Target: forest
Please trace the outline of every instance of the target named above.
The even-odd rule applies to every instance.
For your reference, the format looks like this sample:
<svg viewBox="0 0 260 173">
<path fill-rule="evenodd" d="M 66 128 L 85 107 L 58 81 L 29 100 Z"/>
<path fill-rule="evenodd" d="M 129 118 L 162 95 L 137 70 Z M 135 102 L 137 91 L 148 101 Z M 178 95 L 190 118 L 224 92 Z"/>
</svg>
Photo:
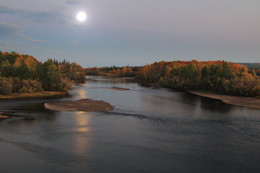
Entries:
<svg viewBox="0 0 260 173">
<path fill-rule="evenodd" d="M 85 71 L 81 66 L 76 63 L 70 63 L 64 60 L 65 61 L 60 62 L 54 59 L 50 59 L 42 63 L 32 56 L 28 55 L 22 55 L 18 53 L 14 52 L 4 52 L 0 51 L 0 95 L 9 95 L 13 93 L 30 93 L 46 91 L 60 91 L 67 92 L 71 87 L 72 83 L 81 83 L 85 81 Z"/>
<path fill-rule="evenodd" d="M 86 68 L 85 71 L 86 75 L 95 75 L 110 76 L 127 77 L 136 77 L 139 69 L 141 67 L 135 66 L 131 66 L 119 67 L 114 66 L 110 67 L 99 67 Z"/>
<path fill-rule="evenodd" d="M 8 95 L 12 93 L 30 93 L 46 91 L 60 91 L 67 92 L 71 87 L 73 83 L 83 83 L 85 80 L 85 75 L 101 75 L 127 77 L 135 77 L 138 82 L 143 85 L 148 85 L 155 84 L 164 87 L 183 90 L 200 90 L 225 94 L 232 95 L 258 97 L 260 96 L 260 82 L 259 69 L 253 68 L 248 68 L 248 66 L 224 61 L 198 61 L 194 60 L 190 61 L 174 61 L 170 62 L 162 61 L 140 67 L 132 67 L 128 66 L 122 67 L 118 67 L 114 66 L 110 67 L 96 67 L 83 69 L 80 65 L 74 62 L 71 63 L 64 60 L 60 62 L 54 59 L 49 59 L 42 63 L 32 56 L 28 55 L 24 55 L 14 52 L 4 52 L 0 51 L 0 95 Z"/>
<path fill-rule="evenodd" d="M 179 61 L 167 62 L 163 61 L 154 63 L 150 65 L 146 65 L 139 69 L 137 76 L 137 81 L 143 85 L 147 85 L 154 84 L 169 88 L 184 90 L 200 90 L 224 94 L 240 96 L 260 97 L 260 77 L 256 75 L 256 71 L 254 69 L 250 69 L 246 66 L 230 62 L 222 61 L 200 61 L 193 60 L 191 61 Z"/>
</svg>

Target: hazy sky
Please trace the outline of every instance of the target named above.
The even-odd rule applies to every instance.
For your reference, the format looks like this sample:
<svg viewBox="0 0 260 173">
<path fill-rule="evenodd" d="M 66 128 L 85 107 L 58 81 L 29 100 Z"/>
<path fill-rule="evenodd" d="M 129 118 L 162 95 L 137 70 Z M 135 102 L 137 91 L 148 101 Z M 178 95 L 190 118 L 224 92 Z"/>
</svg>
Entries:
<svg viewBox="0 0 260 173">
<path fill-rule="evenodd" d="M 224 60 L 238 62 L 260 62 L 260 0 L 254 0 L 135 0 L 32 0 L 0 0 L 0 50 L 5 51 L 16 51 L 20 53 L 32 55 L 43 61 L 49 58 L 55 58 L 59 60 L 65 59 L 78 62 L 83 66 L 138 65 L 142 65 L 163 60 L 189 60 L 193 59 L 204 60 Z M 88 15 L 87 21 L 82 24 L 76 21 L 76 17 L 77 12 L 82 10 L 86 11 Z"/>
</svg>

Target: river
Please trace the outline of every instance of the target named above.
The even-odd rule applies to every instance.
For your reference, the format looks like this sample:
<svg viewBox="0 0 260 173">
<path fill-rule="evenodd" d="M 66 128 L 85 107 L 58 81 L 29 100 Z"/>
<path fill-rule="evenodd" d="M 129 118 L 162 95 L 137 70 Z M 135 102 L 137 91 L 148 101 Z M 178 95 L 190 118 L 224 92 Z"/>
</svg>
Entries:
<svg viewBox="0 0 260 173">
<path fill-rule="evenodd" d="M 229 105 L 216 100 L 198 97 L 184 92 L 157 88 L 146 88 L 128 80 L 122 79 L 112 79 L 101 77 L 88 77 L 86 84 L 75 86 L 71 92 L 71 96 L 61 98 L 5 100 L 0 101 L 0 111 L 5 111 L 16 116 L 7 120 L 0 121 L 0 158 L 1 172 L 6 173 L 24 172 L 29 173 L 55 173 L 60 172 L 65 173 L 98 172 L 121 173 L 146 172 L 151 173 L 244 173 L 260 173 L 260 110 Z M 62 100 L 76 100 L 86 98 L 107 101 L 116 108 L 111 112 L 57 112 L 44 109 L 43 103 Z M 121 91 L 108 89 L 113 86 L 131 89 Z"/>
</svg>

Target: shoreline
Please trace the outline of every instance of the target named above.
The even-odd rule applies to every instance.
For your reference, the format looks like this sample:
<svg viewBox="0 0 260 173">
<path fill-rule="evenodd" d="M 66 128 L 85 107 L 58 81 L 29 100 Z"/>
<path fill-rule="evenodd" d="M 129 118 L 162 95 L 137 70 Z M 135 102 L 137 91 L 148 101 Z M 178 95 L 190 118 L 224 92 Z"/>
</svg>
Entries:
<svg viewBox="0 0 260 173">
<path fill-rule="evenodd" d="M 0 100 L 16 99 L 27 98 L 36 98 L 47 97 L 64 96 L 68 95 L 68 92 L 54 91 L 45 91 L 41 92 L 27 93 L 13 93 L 10 95 L 0 95 Z"/>
<path fill-rule="evenodd" d="M 258 109 L 260 109 L 260 99 L 248 97 L 234 96 L 225 95 L 210 93 L 205 92 L 201 91 L 188 91 L 188 93 L 199 96 L 208 98 L 215 99 L 219 100 L 225 103 L 237 106 L 253 108 Z"/>
</svg>

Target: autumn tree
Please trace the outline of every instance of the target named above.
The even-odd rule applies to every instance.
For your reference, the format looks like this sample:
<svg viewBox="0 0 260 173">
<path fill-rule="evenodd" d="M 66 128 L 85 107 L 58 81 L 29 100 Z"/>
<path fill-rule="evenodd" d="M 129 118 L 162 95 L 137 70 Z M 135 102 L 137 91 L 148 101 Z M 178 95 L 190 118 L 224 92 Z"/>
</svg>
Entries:
<svg viewBox="0 0 260 173">
<path fill-rule="evenodd" d="M 187 90 L 204 90 L 227 94 L 243 96 L 259 96 L 260 92 L 260 81 L 255 72 L 249 69 L 245 66 L 238 64 L 222 61 L 209 61 L 201 62 L 194 60 L 192 61 L 184 61 L 162 62 L 147 65 L 139 69 L 137 77 L 138 82 L 142 83 L 151 84 L 157 84 L 164 87 Z"/>
</svg>

